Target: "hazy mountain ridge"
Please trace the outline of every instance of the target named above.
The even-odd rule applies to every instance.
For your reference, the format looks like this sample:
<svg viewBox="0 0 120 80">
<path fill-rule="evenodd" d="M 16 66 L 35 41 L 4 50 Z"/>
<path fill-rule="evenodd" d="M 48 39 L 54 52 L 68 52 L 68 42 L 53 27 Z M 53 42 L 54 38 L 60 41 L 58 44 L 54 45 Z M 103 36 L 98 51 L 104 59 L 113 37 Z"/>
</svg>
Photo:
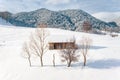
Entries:
<svg viewBox="0 0 120 80">
<path fill-rule="evenodd" d="M 98 19 L 97 19 L 89 14 L 81 10 L 75 9 L 71 9 L 59 11 L 53 11 L 43 8 L 33 11 L 29 12 L 23 12 L 15 14 L 13 14 L 9 17 L 6 19 L 12 24 L 18 26 L 34 27 L 38 26 L 36 25 L 40 23 L 45 23 L 49 25 L 49 27 L 52 27 L 65 29 L 70 30 L 81 31 L 81 28 L 84 21 L 88 21 L 92 24 L 92 28 L 97 29 L 103 29 L 107 27 L 115 27 L 115 26 L 105 22 Z"/>
<path fill-rule="evenodd" d="M 120 12 L 99 12 L 101 13 L 96 13 L 91 16 L 93 16 L 104 21 L 109 22 L 116 22 L 118 26 L 119 25 L 120 27 Z"/>
</svg>

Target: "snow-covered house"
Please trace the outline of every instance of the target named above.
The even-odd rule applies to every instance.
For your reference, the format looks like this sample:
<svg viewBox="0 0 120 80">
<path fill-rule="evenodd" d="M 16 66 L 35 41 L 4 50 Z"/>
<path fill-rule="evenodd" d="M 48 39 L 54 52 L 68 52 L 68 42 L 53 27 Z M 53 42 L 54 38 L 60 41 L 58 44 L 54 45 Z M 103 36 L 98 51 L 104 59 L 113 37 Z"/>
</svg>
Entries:
<svg viewBox="0 0 120 80">
<path fill-rule="evenodd" d="M 75 46 L 75 42 L 76 41 L 72 40 L 71 36 L 67 35 L 53 35 L 49 37 L 49 43 L 48 41 L 49 47 L 50 50 L 59 49 L 66 49 L 69 45 L 69 47 L 74 48 Z"/>
</svg>

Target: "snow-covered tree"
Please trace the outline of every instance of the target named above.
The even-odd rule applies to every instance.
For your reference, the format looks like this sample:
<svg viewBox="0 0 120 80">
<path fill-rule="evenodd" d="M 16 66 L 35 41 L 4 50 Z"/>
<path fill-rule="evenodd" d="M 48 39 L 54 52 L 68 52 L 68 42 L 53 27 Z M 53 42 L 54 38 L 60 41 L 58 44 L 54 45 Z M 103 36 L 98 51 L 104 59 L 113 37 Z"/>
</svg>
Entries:
<svg viewBox="0 0 120 80">
<path fill-rule="evenodd" d="M 60 56 L 62 57 L 61 61 L 63 62 L 67 62 L 67 67 L 70 67 L 72 62 L 77 62 L 79 60 L 79 56 L 80 56 L 78 53 L 78 48 L 76 44 L 74 47 L 72 46 L 68 43 L 66 49 L 60 50 Z M 77 41 L 74 39 L 69 40 L 72 41 L 75 43 Z"/>
<path fill-rule="evenodd" d="M 43 66 L 43 55 L 47 52 L 48 48 L 47 38 L 49 34 L 49 32 L 45 29 L 43 23 L 41 26 L 40 24 L 36 30 L 35 31 L 35 35 L 34 33 L 31 37 L 31 42 L 30 42 L 32 53 L 37 55 L 38 56 L 40 60 L 41 66 Z"/>
<path fill-rule="evenodd" d="M 83 56 L 84 60 L 84 66 L 86 66 L 87 58 L 88 51 L 90 48 L 92 41 L 93 40 L 88 37 L 83 37 L 81 41 L 80 39 L 80 50 Z"/>
<path fill-rule="evenodd" d="M 24 57 L 27 58 L 30 66 L 32 65 L 31 62 L 31 53 L 29 44 L 25 43 L 24 42 L 23 49 L 23 53 L 25 54 Z"/>
</svg>

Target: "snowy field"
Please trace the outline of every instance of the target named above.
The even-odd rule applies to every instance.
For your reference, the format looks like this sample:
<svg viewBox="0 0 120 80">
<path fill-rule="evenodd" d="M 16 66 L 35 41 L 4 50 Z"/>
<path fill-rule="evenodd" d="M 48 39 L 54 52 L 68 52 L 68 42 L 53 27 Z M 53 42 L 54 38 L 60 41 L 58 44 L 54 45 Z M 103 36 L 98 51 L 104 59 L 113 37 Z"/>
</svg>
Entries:
<svg viewBox="0 0 120 80">
<path fill-rule="evenodd" d="M 23 43 L 28 40 L 31 33 L 32 31 L 33 33 L 35 29 L 33 28 L 26 28 L 20 27 L 8 26 L 0 25 L 0 80 L 107 80 L 120 80 L 120 36 L 114 38 L 108 35 L 101 35 L 91 34 L 79 32 L 75 32 L 58 29 L 47 29 L 50 31 L 50 35 L 62 35 L 75 36 L 77 40 L 82 38 L 82 36 L 89 36 L 93 41 L 92 46 L 89 52 L 87 59 L 87 65 L 83 70 L 82 66 L 83 60 L 81 55 L 80 58 L 79 62 L 72 64 L 72 67 L 68 68 L 69 67 L 66 67 L 64 63 L 60 62 L 60 58 L 58 53 L 55 52 L 57 51 L 50 51 L 44 55 L 44 67 L 39 67 L 39 64 L 34 62 L 31 64 L 35 65 L 33 67 L 29 67 L 29 64 L 27 60 L 23 57 L 22 48 Z M 52 54 L 55 53 L 56 57 L 56 67 L 52 67 Z M 37 61 L 39 59 L 36 57 L 33 59 Z"/>
</svg>

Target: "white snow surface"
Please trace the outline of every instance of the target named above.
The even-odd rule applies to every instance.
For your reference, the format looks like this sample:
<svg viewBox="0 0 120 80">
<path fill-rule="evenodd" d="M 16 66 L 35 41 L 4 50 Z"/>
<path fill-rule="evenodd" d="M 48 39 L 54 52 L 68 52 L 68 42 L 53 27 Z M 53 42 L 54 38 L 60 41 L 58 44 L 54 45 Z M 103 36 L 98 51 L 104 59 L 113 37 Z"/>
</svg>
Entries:
<svg viewBox="0 0 120 80">
<path fill-rule="evenodd" d="M 8 26 L 13 25 L 11 24 L 5 20 L 0 17 L 0 25 L 10 25 Z"/>
<path fill-rule="evenodd" d="M 74 35 L 77 40 L 77 44 L 78 43 L 80 42 L 78 40 L 82 38 L 83 36 L 87 36 L 91 38 L 93 41 L 92 46 L 89 52 L 87 59 L 87 66 L 84 68 L 82 68 L 83 62 L 82 56 L 80 56 L 80 61 L 73 64 L 72 63 L 72 67 L 69 68 L 65 66 L 65 63 L 62 63 L 60 60 L 59 54 L 58 52 L 54 50 L 52 51 L 48 51 L 44 56 L 44 67 L 40 67 L 39 64 L 39 59 L 35 56 L 33 59 L 32 63 L 33 67 L 30 67 L 28 62 L 27 59 L 24 58 L 22 50 L 23 43 L 26 41 L 29 41 L 29 37 L 31 34 L 32 31 L 33 33 L 35 29 L 33 28 L 27 28 L 11 26 L 6 26 L 0 25 L 0 80 L 107 80 L 120 80 L 120 36 L 116 37 L 111 37 L 108 35 L 101 35 L 91 34 L 79 32 L 75 32 L 64 30 L 51 28 L 47 28 L 49 31 L 51 36 L 54 35 L 67 35 L 72 36 Z M 52 54 L 55 54 L 56 58 L 56 67 L 52 67 Z"/>
</svg>

